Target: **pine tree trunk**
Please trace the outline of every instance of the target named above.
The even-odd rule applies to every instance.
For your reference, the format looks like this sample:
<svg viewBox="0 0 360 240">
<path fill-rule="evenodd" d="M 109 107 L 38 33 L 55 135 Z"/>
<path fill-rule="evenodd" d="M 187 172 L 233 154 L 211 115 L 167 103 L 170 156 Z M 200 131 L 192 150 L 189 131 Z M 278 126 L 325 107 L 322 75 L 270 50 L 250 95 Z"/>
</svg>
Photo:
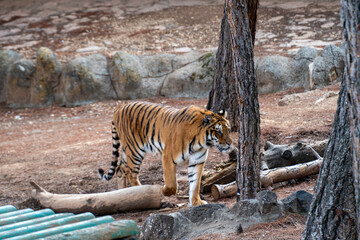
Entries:
<svg viewBox="0 0 360 240">
<path fill-rule="evenodd" d="M 359 30 L 360 8 L 360 2 L 355 0 L 342 0 L 342 19 L 344 27 L 344 32 L 345 58 L 344 78 L 346 82 L 348 95 L 349 107 L 351 138 L 351 151 L 353 162 L 354 185 L 355 189 L 355 199 L 356 203 L 358 220 L 357 225 L 358 231 L 360 231 L 360 157 L 360 77 L 359 73 L 360 63 L 359 59 L 360 53 L 360 34 Z"/>
<path fill-rule="evenodd" d="M 247 9 L 245 0 L 226 0 L 227 17 L 230 31 L 231 49 L 235 82 L 236 98 L 233 100 L 236 101 L 237 111 L 239 115 L 237 119 L 239 130 L 238 146 L 239 152 L 237 159 L 237 175 L 236 179 L 238 188 L 237 194 L 238 200 L 243 199 L 255 198 L 256 194 L 259 190 L 260 186 L 260 158 L 259 154 L 260 128 L 259 108 L 257 86 L 254 72 L 253 49 L 252 41 L 247 13 Z"/>
<path fill-rule="evenodd" d="M 309 211 L 305 229 L 303 233 L 303 239 L 356 239 L 356 211 L 355 206 L 353 181 L 352 172 L 352 162 L 350 154 L 350 133 L 349 116 L 346 98 L 347 93 L 343 82 L 341 89 L 338 104 L 338 108 L 333 125 L 332 131 L 327 148 L 325 151 L 323 163 L 316 186 L 313 200 Z"/>
<path fill-rule="evenodd" d="M 360 126 L 359 107 L 359 68 L 357 56 L 359 53 L 359 45 L 355 42 L 359 41 L 359 34 L 357 29 L 359 16 L 359 2 L 355 0 L 342 0 L 343 8 L 342 13 L 345 28 L 344 31 L 344 39 L 347 46 L 345 64 L 345 72 L 338 102 L 338 105 L 329 142 L 324 155 L 323 164 L 317 182 L 313 199 L 308 216 L 302 239 L 358 239 L 359 235 L 359 209 L 355 206 L 359 206 L 359 168 L 359 130 Z"/>
<path fill-rule="evenodd" d="M 228 118 L 231 124 L 233 131 L 237 131 L 239 127 L 237 120 L 239 116 L 236 99 L 235 80 L 231 47 L 231 42 L 228 18 L 228 12 L 227 5 L 225 2 L 224 13 L 221 25 L 221 30 L 220 34 L 218 50 L 216 58 L 216 67 L 214 75 L 213 85 L 209 95 L 209 100 L 207 105 L 207 109 L 217 112 L 221 110 L 226 110 L 228 113 Z M 255 40 L 256 24 L 257 14 L 258 0 L 247 0 L 249 20 L 252 43 L 254 44 Z"/>
</svg>

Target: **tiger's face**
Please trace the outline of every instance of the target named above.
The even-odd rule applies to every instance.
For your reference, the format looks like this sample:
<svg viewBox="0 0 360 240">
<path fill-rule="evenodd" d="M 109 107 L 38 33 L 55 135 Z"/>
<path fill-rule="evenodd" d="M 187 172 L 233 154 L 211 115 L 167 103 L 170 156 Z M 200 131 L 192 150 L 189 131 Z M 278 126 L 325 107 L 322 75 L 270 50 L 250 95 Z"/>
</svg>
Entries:
<svg viewBox="0 0 360 240">
<path fill-rule="evenodd" d="M 215 114 L 211 116 L 205 116 L 203 122 L 205 124 L 209 127 L 208 128 L 206 132 L 206 145 L 209 147 L 216 146 L 219 150 L 221 152 L 226 152 L 232 149 L 232 141 L 230 137 L 230 125 L 228 121 L 225 117 L 225 111 L 221 111 L 217 114 Z"/>
</svg>

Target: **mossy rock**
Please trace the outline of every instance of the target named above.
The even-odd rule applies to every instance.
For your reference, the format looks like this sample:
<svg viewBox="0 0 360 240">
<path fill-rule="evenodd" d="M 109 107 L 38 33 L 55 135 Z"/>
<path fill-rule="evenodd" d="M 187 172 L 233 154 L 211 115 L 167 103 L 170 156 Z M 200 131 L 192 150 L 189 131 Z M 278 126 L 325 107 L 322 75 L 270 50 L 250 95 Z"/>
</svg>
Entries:
<svg viewBox="0 0 360 240">
<path fill-rule="evenodd" d="M 34 78 L 35 72 L 35 66 L 33 62 L 25 59 L 21 59 L 16 61 L 11 65 L 7 75 L 6 94 L 6 103 L 8 107 L 18 108 L 25 107 L 31 107 L 33 106 L 30 101 L 31 96 L 30 91 L 31 85 Z"/>
<path fill-rule="evenodd" d="M 125 52 L 117 52 L 114 56 L 112 61 L 110 65 L 110 72 L 113 85 L 117 95 L 117 99 L 133 99 L 138 98 L 137 93 L 140 89 L 141 83 L 142 78 L 140 74 L 141 70 L 141 65 L 138 57 L 129 54 Z"/>
<path fill-rule="evenodd" d="M 15 51 L 11 50 L 0 50 L 0 102 L 4 102 L 6 101 L 5 84 L 7 78 L 7 74 L 10 67 L 15 61 L 21 59 L 21 55 Z"/>
<path fill-rule="evenodd" d="M 69 107 L 74 106 L 92 103 L 98 101 L 106 99 L 114 99 L 116 96 L 113 88 L 111 84 L 110 76 L 107 67 L 107 61 L 104 55 L 96 54 L 88 57 L 79 57 L 69 62 L 65 67 L 63 71 L 60 86 L 56 95 L 56 102 L 59 104 L 64 105 Z"/>
<path fill-rule="evenodd" d="M 166 97 L 176 98 L 179 97 L 204 98 L 208 97 L 211 87 L 213 80 L 214 71 L 215 67 L 215 53 L 207 53 L 200 56 L 194 61 L 189 63 L 169 74 L 165 80 L 161 90 L 160 94 Z"/>
<path fill-rule="evenodd" d="M 40 106 L 49 105 L 54 102 L 54 93 L 57 86 L 59 85 L 61 73 L 61 65 L 58 59 L 55 55 L 49 48 L 42 47 L 37 51 L 36 64 L 36 76 L 33 83 L 31 94 L 31 102 L 35 105 Z"/>
</svg>

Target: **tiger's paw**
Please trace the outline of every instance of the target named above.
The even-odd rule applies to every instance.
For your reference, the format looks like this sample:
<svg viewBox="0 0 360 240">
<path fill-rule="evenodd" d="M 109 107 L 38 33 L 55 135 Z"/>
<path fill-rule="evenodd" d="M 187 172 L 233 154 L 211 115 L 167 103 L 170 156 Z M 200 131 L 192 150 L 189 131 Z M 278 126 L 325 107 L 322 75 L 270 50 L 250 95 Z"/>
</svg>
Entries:
<svg viewBox="0 0 360 240">
<path fill-rule="evenodd" d="M 172 188 L 165 186 L 164 185 L 161 189 L 162 193 L 164 196 L 168 196 L 175 195 L 177 191 L 177 188 Z"/>
<path fill-rule="evenodd" d="M 194 207 L 195 206 L 201 205 L 208 204 L 206 201 L 199 199 L 201 200 L 196 200 L 191 203 L 190 202 L 190 206 Z"/>
</svg>

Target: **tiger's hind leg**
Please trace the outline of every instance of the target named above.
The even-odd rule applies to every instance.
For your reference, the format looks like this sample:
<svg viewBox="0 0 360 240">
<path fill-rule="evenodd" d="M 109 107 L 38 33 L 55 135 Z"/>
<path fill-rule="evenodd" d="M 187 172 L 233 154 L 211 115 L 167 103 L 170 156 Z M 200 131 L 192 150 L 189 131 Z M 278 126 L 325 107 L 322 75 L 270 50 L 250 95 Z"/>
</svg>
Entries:
<svg viewBox="0 0 360 240">
<path fill-rule="evenodd" d="M 125 169 L 125 163 L 122 161 L 120 161 L 120 165 L 117 167 L 116 171 L 117 181 L 118 189 L 126 188 L 127 186 L 127 179 Z"/>
<path fill-rule="evenodd" d="M 126 165 L 125 167 L 124 165 L 124 170 L 126 178 L 130 186 L 137 186 L 141 185 L 141 184 L 138 178 L 139 173 L 141 164 L 144 156 L 139 153 L 129 150 L 131 148 L 127 147 L 124 156 L 125 154 L 126 161 L 124 161 Z"/>
</svg>

